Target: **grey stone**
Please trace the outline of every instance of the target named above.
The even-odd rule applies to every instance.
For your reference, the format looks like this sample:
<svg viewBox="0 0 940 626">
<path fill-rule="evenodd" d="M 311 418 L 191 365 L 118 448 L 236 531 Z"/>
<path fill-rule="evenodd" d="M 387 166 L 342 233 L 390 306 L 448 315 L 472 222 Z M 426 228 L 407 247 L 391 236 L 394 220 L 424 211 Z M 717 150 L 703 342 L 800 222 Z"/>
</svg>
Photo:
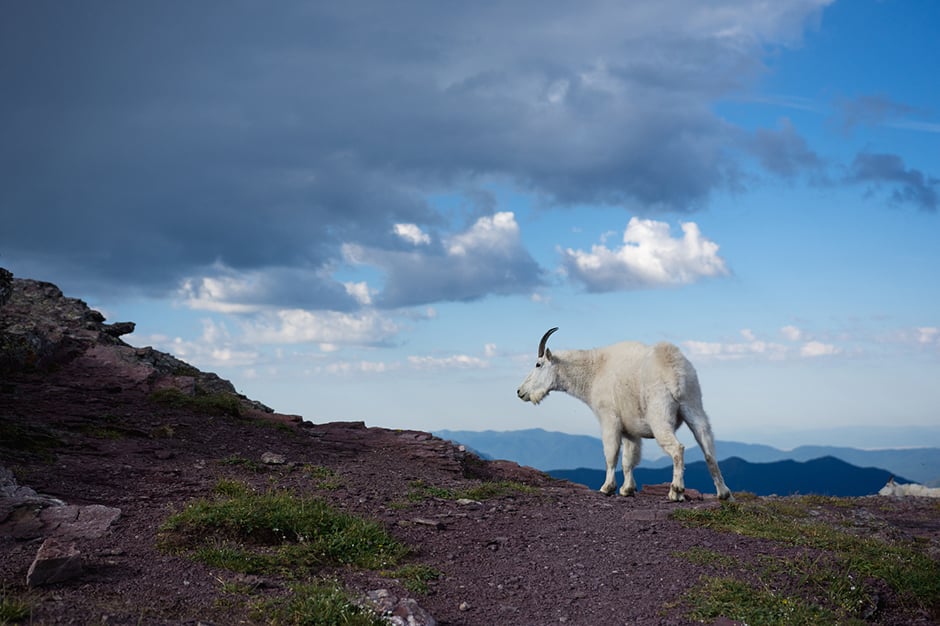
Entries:
<svg viewBox="0 0 940 626">
<path fill-rule="evenodd" d="M 26 584 L 30 587 L 34 587 L 67 581 L 81 575 L 83 569 L 81 554 L 73 544 L 65 544 L 54 538 L 49 538 L 44 541 L 28 571 Z"/>
<path fill-rule="evenodd" d="M 103 536 L 120 516 L 121 510 L 117 508 L 100 505 L 88 505 L 84 506 L 66 505 L 66 506 L 46 508 L 40 512 L 39 517 L 44 525 L 44 534 L 52 536 L 71 539 L 84 538 L 97 538 Z"/>
<path fill-rule="evenodd" d="M 261 457 L 261 462 L 266 464 L 277 465 L 282 465 L 286 463 L 286 457 L 281 454 L 270 452 L 264 452 Z"/>
<path fill-rule="evenodd" d="M 400 598 L 391 593 L 388 589 L 378 589 L 367 592 L 366 597 L 366 603 L 379 613 L 386 622 L 395 626 L 437 626 L 436 620 L 412 598 Z"/>
</svg>

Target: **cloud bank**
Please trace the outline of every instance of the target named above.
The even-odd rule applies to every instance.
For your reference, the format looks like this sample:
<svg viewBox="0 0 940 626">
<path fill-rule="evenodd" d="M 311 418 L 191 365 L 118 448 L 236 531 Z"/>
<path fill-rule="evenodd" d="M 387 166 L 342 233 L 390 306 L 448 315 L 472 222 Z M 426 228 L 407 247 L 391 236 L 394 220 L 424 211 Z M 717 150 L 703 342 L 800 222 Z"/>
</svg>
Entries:
<svg viewBox="0 0 940 626">
<path fill-rule="evenodd" d="M 830 0 L 815 0 L 630 3 L 541 1 L 473 4 L 350 2 L 330 3 L 289 0 L 272 7 L 240 2 L 96 3 L 96 8 L 38 0 L 9 6 L 0 22 L 1 135 L 0 211 L 5 217 L 0 243 L 7 256 L 41 275 L 54 270 L 90 294 L 138 288 L 159 296 L 183 287 L 195 307 L 236 298 L 248 307 L 262 304 L 348 312 L 370 300 L 332 277 L 351 249 L 386 273 L 386 284 L 374 302 L 380 307 L 406 306 L 435 299 L 466 300 L 527 289 L 539 283 L 537 268 L 515 240 L 487 250 L 481 237 L 503 235 L 497 211 L 489 211 L 491 234 L 468 231 L 427 200 L 441 189 L 472 196 L 489 180 L 507 181 L 553 205 L 612 204 L 643 213 L 693 211 L 740 178 L 734 149 L 742 134 L 713 112 L 714 101 L 748 88 L 765 69 L 760 59 L 782 47 L 796 45 Z M 765 168 L 785 175 L 813 157 L 795 130 L 754 139 Z M 426 293 L 404 281 L 408 272 L 418 272 Z M 446 272 L 417 266 L 428 259 L 440 261 Z M 486 258 L 497 266 L 488 271 L 476 262 Z"/>
</svg>

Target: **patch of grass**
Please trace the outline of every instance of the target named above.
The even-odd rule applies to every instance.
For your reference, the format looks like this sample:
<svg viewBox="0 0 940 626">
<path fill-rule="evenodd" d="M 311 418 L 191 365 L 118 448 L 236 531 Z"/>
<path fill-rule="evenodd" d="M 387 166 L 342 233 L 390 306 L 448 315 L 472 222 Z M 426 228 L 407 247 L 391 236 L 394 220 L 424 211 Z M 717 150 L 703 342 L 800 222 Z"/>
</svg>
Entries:
<svg viewBox="0 0 940 626">
<path fill-rule="evenodd" d="M 8 449 L 14 452 L 34 455 L 43 461 L 50 462 L 55 459 L 54 450 L 65 444 L 61 439 L 48 430 L 39 427 L 17 423 L 14 418 L 2 416 L 0 420 L 0 448 Z"/>
<path fill-rule="evenodd" d="M 217 486 L 215 498 L 193 501 L 184 510 L 169 517 L 161 527 L 161 543 L 166 547 L 191 552 L 194 557 L 215 559 L 219 562 L 241 563 L 235 570 L 256 572 L 289 571 L 297 568 L 310 569 L 330 565 L 351 565 L 373 569 L 394 565 L 408 550 L 390 537 L 378 523 L 338 511 L 320 499 L 296 496 L 286 491 L 253 492 L 250 487 L 236 481 L 223 481 Z M 249 552 L 258 559 L 247 558 L 245 551 Z"/>
<path fill-rule="evenodd" d="M 257 461 L 251 460 L 236 454 L 233 454 L 218 461 L 219 464 L 229 466 L 239 467 L 258 473 L 264 472 L 265 468 L 263 464 Z"/>
<path fill-rule="evenodd" d="M 242 411 L 241 400 L 236 395 L 225 393 L 197 393 L 193 395 L 188 395 L 176 388 L 168 388 L 152 392 L 149 396 L 150 400 L 159 404 L 170 407 L 191 410 L 195 412 L 217 415 L 225 415 L 239 417 Z"/>
<path fill-rule="evenodd" d="M 428 583 L 442 577 L 443 573 L 429 566 L 422 564 L 409 564 L 392 571 L 384 572 L 382 574 L 399 580 L 404 587 L 413 593 L 423 594 L 427 594 L 430 589 Z"/>
<path fill-rule="evenodd" d="M 845 619 L 856 619 L 871 609 L 869 602 L 876 592 L 871 586 L 873 579 L 882 581 L 898 593 L 902 602 L 911 607 L 935 611 L 940 610 L 940 563 L 930 558 L 919 542 L 890 542 L 869 536 L 858 536 L 831 524 L 821 522 L 810 515 L 810 510 L 821 503 L 818 497 L 724 503 L 720 508 L 698 509 L 678 509 L 673 517 L 690 526 L 700 526 L 822 551 L 822 556 L 810 562 L 798 557 L 782 560 L 774 566 L 803 588 L 825 597 L 831 611 Z M 740 613 L 725 613 L 726 617 L 755 623 Z M 696 591 L 695 596 L 708 595 L 709 590 Z M 833 506 L 828 499 L 824 504 Z"/>
<path fill-rule="evenodd" d="M 340 488 L 343 484 L 339 477 L 334 470 L 327 467 L 307 464 L 303 466 L 303 470 L 306 475 L 315 482 L 316 486 L 323 489 L 330 490 L 334 490 Z"/>
<path fill-rule="evenodd" d="M 724 568 L 730 568 L 739 566 L 740 562 L 737 558 L 698 546 L 693 546 L 686 550 L 673 552 L 673 556 L 684 559 L 692 563 L 703 565 L 711 565 Z"/>
<path fill-rule="evenodd" d="M 474 500 L 484 500 L 516 494 L 529 494 L 537 492 L 537 489 L 526 484 L 513 481 L 499 481 L 497 482 L 484 482 L 477 486 L 460 491 L 457 495 L 457 499 L 464 498 Z"/>
<path fill-rule="evenodd" d="M 173 438 L 177 432 L 173 425 L 166 424 L 154 428 L 149 431 L 148 436 L 152 439 L 166 439 Z"/>
<path fill-rule="evenodd" d="M 195 367 L 188 364 L 183 363 L 175 367 L 171 372 L 172 375 L 177 376 L 187 376 L 198 377 L 200 373 L 201 373 L 199 369 Z"/>
<path fill-rule="evenodd" d="M 290 593 L 285 597 L 264 600 L 256 603 L 252 612 L 252 617 L 260 622 L 277 626 L 284 625 L 327 626 L 383 626 L 388 623 L 373 611 L 358 604 L 354 600 L 337 580 L 321 580 L 313 582 L 291 585 Z"/>
<path fill-rule="evenodd" d="M 85 435 L 94 439 L 115 440 L 123 439 L 129 436 L 128 432 L 119 428 L 107 425 L 92 424 L 88 424 L 80 427 L 80 432 Z"/>
<path fill-rule="evenodd" d="M 417 503 L 434 498 L 448 500 L 468 499 L 481 501 L 514 494 L 522 494 L 533 493 L 537 491 L 534 487 L 513 481 L 483 482 L 475 486 L 457 490 L 430 485 L 424 481 L 418 480 L 409 484 L 409 489 L 405 496 L 406 502 L 396 501 L 391 505 L 396 508 L 403 508 L 410 503 Z"/>
<path fill-rule="evenodd" d="M 31 617 L 32 610 L 32 603 L 22 598 L 11 596 L 6 590 L 0 589 L 0 625 L 5 626 L 5 625 L 23 621 Z"/>
<path fill-rule="evenodd" d="M 720 617 L 730 618 L 752 626 L 785 624 L 792 625 L 840 624 L 837 614 L 798 598 L 778 594 L 766 588 L 758 588 L 750 584 L 731 577 L 713 577 L 703 579 L 696 593 L 686 598 L 692 608 L 688 617 L 700 621 L 711 621 Z"/>
<path fill-rule="evenodd" d="M 274 568 L 275 560 L 269 556 L 247 548 L 236 543 L 223 541 L 212 544 L 200 545 L 192 553 L 192 558 L 209 566 L 246 574 L 254 574 L 266 572 Z"/>
</svg>

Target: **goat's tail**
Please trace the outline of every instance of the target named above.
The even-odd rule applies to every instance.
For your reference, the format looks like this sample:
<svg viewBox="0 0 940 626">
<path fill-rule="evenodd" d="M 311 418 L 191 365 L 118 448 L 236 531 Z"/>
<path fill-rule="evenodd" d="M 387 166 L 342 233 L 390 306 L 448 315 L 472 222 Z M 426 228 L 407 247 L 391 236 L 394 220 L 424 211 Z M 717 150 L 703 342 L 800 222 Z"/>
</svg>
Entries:
<svg viewBox="0 0 940 626">
<path fill-rule="evenodd" d="M 663 342 L 655 345 L 653 351 L 657 363 L 665 386 L 676 402 L 680 402 L 686 396 L 690 384 L 698 387 L 697 377 L 691 364 L 675 345 Z"/>
</svg>

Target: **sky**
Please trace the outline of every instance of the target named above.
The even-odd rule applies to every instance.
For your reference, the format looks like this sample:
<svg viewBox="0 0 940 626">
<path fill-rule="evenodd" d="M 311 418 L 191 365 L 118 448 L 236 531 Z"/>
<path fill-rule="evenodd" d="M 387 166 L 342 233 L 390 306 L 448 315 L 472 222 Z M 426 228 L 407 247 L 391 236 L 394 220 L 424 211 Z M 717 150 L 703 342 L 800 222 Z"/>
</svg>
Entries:
<svg viewBox="0 0 940 626">
<path fill-rule="evenodd" d="M 541 334 L 558 325 L 548 345 L 555 350 L 596 347 L 623 340 L 675 342 L 696 366 L 716 438 L 789 447 L 809 442 L 863 447 L 940 446 L 940 80 L 940 5 L 933 0 L 666 0 L 655 2 L 520 0 L 513 2 L 216 2 L 105 0 L 75 3 L 34 0 L 0 5 L 0 264 L 19 277 L 50 281 L 117 321 L 137 322 L 128 343 L 161 349 L 232 381 L 241 393 L 309 421 L 362 420 L 371 426 L 427 430 L 537 429 L 598 435 L 596 420 L 585 405 L 559 392 L 537 407 L 520 402 L 514 391 L 533 365 Z"/>
</svg>

